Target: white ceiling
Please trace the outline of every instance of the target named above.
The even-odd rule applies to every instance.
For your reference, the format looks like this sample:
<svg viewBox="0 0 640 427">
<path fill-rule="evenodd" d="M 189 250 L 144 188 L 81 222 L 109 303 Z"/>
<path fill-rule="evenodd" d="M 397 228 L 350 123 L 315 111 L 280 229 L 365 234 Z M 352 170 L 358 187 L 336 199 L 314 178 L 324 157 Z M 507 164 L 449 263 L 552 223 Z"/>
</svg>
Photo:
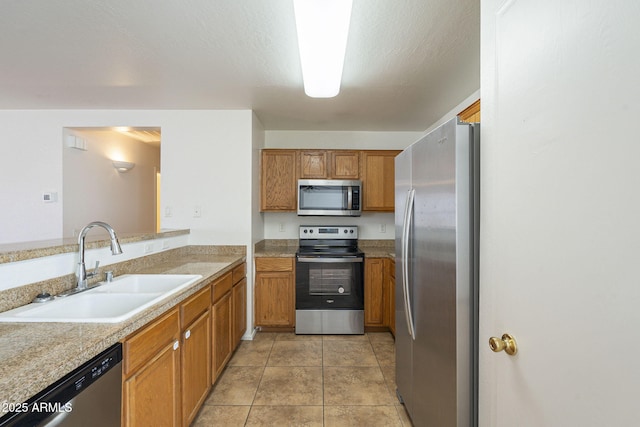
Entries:
<svg viewBox="0 0 640 427">
<path fill-rule="evenodd" d="M 311 99 L 304 95 L 297 46 L 292 0 L 3 0 L 0 9 L 0 109 L 253 109 L 267 130 L 368 130 L 373 131 L 424 130 L 479 88 L 479 0 L 354 0 L 341 92 L 333 99 Z"/>
</svg>

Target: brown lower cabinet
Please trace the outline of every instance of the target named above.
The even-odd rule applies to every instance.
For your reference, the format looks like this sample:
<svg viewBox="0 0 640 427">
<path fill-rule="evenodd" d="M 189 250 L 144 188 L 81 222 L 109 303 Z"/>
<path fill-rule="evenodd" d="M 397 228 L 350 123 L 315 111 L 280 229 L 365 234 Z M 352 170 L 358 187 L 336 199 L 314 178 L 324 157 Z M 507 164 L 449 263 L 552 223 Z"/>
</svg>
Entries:
<svg viewBox="0 0 640 427">
<path fill-rule="evenodd" d="M 380 258 L 365 258 L 365 270 L 364 275 L 365 281 L 364 288 L 365 304 L 364 308 L 365 320 L 365 327 L 379 327 L 388 326 L 385 315 L 384 274 L 384 259 Z"/>
<path fill-rule="evenodd" d="M 365 258 L 364 286 L 365 300 L 365 305 L 364 309 L 365 317 L 365 326 L 371 330 L 390 330 L 395 336 L 395 261 L 387 258 Z"/>
<path fill-rule="evenodd" d="M 219 376 L 230 357 L 232 352 L 232 327 L 231 318 L 232 310 L 231 299 L 232 295 L 229 290 L 215 302 L 212 308 L 213 341 L 214 345 L 212 351 L 213 360 L 212 373 L 212 382 L 214 382 Z"/>
<path fill-rule="evenodd" d="M 180 330 L 178 309 L 174 308 L 159 319 L 155 320 L 124 342 L 123 351 L 124 358 L 123 405 L 123 426 L 176 426 L 181 425 L 180 370 Z"/>
<path fill-rule="evenodd" d="M 182 395 L 182 416 L 184 425 L 189 425 L 195 418 L 200 407 L 204 402 L 211 388 L 210 374 L 211 370 L 211 345 L 212 339 L 210 313 L 211 288 L 209 285 L 181 305 L 181 316 L 182 324 L 187 326 L 182 328 L 182 346 L 181 353 L 182 371 L 181 375 Z"/>
<path fill-rule="evenodd" d="M 232 291 L 233 312 L 232 331 L 232 335 L 233 339 L 232 343 L 232 347 L 235 348 L 239 345 L 242 337 L 246 331 L 247 325 L 247 312 L 246 308 L 247 292 L 246 267 L 246 263 L 242 263 L 232 271 L 233 286 Z"/>
<path fill-rule="evenodd" d="M 388 303 L 386 307 L 387 312 L 389 329 L 394 336 L 396 331 L 395 324 L 395 260 L 391 259 L 385 259 L 385 284 L 386 286 L 385 293 L 388 297 Z"/>
<path fill-rule="evenodd" d="M 295 328 L 295 292 L 294 259 L 289 257 L 257 257 L 255 261 L 256 265 L 255 292 L 255 320 L 256 326 L 271 328 Z"/>
<path fill-rule="evenodd" d="M 234 284 L 232 291 L 233 311 L 232 333 L 233 337 L 233 346 L 234 348 L 238 346 L 242 337 L 246 331 L 246 324 L 247 326 L 246 315 L 247 281 L 244 276 L 238 283 Z"/>
<path fill-rule="evenodd" d="M 123 403 L 122 426 L 187 426 L 193 421 L 213 384 L 231 356 L 246 328 L 246 264 L 243 263 L 200 290 L 177 306 L 123 340 Z"/>
</svg>

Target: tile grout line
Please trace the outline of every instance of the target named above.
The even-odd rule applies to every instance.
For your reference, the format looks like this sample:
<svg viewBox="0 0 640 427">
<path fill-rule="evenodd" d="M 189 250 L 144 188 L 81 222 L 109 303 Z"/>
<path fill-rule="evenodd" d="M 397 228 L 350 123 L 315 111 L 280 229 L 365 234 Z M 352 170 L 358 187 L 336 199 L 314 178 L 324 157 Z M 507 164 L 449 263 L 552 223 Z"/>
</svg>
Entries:
<svg viewBox="0 0 640 427">
<path fill-rule="evenodd" d="M 249 406 L 249 411 L 245 420 L 244 425 L 246 426 L 249 420 L 249 416 L 253 410 L 254 404 L 256 397 L 264 376 L 268 362 L 274 347 L 275 341 L 276 336 L 274 335 L 273 341 L 271 343 L 268 354 L 266 358 L 264 366 L 262 368 L 262 373 L 259 380 L 250 405 Z"/>
</svg>

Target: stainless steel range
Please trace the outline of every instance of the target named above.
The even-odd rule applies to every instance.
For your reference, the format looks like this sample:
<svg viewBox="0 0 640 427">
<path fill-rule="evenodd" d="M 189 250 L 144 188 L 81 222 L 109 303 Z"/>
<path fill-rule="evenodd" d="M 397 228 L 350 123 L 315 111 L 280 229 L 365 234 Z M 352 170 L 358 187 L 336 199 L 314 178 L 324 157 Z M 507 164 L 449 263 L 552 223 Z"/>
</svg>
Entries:
<svg viewBox="0 0 640 427">
<path fill-rule="evenodd" d="M 358 226 L 299 226 L 299 248 L 296 254 L 296 334 L 364 334 L 364 253 L 358 249 Z"/>
</svg>

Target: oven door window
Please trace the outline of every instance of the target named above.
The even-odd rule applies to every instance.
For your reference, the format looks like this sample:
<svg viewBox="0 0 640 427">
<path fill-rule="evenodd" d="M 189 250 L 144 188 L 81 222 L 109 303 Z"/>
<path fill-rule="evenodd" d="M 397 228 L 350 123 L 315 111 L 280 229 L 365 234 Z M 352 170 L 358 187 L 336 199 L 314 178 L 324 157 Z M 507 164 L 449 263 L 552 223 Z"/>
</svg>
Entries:
<svg viewBox="0 0 640 427">
<path fill-rule="evenodd" d="M 309 270 L 309 295 L 350 296 L 352 291 L 352 280 L 353 270 L 345 268 L 321 268 L 316 267 Z"/>
<path fill-rule="evenodd" d="M 326 309 L 331 308 L 342 309 L 363 309 L 364 304 L 363 289 L 363 264 L 361 257 L 359 262 L 318 262 L 318 260 L 309 263 L 299 259 L 296 265 L 296 309 Z"/>
</svg>

